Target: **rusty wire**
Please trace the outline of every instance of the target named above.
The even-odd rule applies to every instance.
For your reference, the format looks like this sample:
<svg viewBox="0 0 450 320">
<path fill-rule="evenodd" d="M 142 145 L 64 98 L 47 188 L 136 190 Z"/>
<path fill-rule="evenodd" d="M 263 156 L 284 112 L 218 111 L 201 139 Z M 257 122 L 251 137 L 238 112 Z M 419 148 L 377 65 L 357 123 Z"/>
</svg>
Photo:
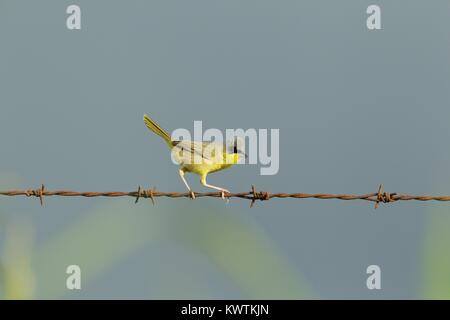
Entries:
<svg viewBox="0 0 450 320">
<path fill-rule="evenodd" d="M 338 194 L 316 193 L 271 193 L 263 191 L 257 191 L 253 185 L 251 191 L 238 193 L 225 193 L 226 198 L 239 198 L 249 200 L 251 208 L 257 200 L 266 201 L 275 198 L 287 198 L 304 199 L 308 198 L 321 199 L 352 200 L 361 200 L 375 202 L 375 208 L 379 207 L 379 203 L 390 203 L 398 201 L 450 201 L 450 196 L 423 196 L 402 194 L 385 192 L 382 185 L 380 185 L 377 192 L 357 195 L 355 194 Z M 50 191 L 45 189 L 43 184 L 39 189 L 19 190 L 0 191 L 0 195 L 5 196 L 18 196 L 35 197 L 39 198 L 41 206 L 44 204 L 43 199 L 50 196 L 71 197 L 134 197 L 136 204 L 140 198 L 149 198 L 155 205 L 155 198 L 159 197 L 178 198 L 191 198 L 190 192 L 162 192 L 155 189 L 143 189 L 139 186 L 136 191 L 126 192 L 119 192 L 115 191 L 109 192 L 82 192 L 63 190 Z M 220 198 L 222 196 L 220 192 L 205 192 L 199 193 L 195 192 L 195 197 L 216 197 Z"/>
</svg>

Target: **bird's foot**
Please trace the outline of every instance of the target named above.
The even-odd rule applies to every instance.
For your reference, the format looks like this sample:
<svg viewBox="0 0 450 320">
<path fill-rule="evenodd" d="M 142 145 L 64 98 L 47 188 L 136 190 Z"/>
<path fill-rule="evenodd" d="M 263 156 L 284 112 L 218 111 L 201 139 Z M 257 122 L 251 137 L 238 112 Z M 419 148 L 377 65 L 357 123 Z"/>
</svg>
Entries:
<svg viewBox="0 0 450 320">
<path fill-rule="evenodd" d="M 229 191 L 225 189 L 221 191 L 221 198 L 227 202 L 228 204 L 229 200 L 229 196 L 225 197 L 225 193 L 230 194 L 230 191 Z"/>
<path fill-rule="evenodd" d="M 196 197 L 195 198 L 195 193 L 192 191 L 190 191 L 190 196 L 193 201 Z"/>
</svg>

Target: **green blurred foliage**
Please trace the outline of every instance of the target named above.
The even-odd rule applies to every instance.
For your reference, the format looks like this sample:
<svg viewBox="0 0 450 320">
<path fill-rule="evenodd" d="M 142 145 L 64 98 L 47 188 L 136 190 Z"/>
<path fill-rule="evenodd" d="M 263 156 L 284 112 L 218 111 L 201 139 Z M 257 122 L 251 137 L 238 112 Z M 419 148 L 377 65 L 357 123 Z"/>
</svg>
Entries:
<svg viewBox="0 0 450 320">
<path fill-rule="evenodd" d="M 25 298 L 38 298 L 42 299 L 67 298 L 69 291 L 65 286 L 67 276 L 65 272 L 67 265 L 76 264 L 82 268 L 82 278 L 83 288 L 89 287 L 90 283 L 131 255 L 156 247 L 163 248 L 168 245 L 177 247 L 188 255 L 196 255 L 208 261 L 241 292 L 242 297 L 253 299 L 295 299 L 314 297 L 297 270 L 294 269 L 272 241 L 256 223 L 243 213 L 233 213 L 225 209 L 222 203 L 212 202 L 190 202 L 188 206 L 182 201 L 159 201 L 156 206 L 142 200 L 137 206 L 128 200 L 114 199 L 88 212 L 64 229 L 50 236 L 44 244 L 32 249 L 31 228 L 11 227 L 4 240 L 6 249 L 3 256 L 5 282 L 1 282 L 4 297 L 8 299 Z M 170 268 L 157 268 L 153 266 L 150 270 L 161 274 L 152 274 L 147 278 L 158 279 L 171 279 L 173 272 L 182 272 L 184 281 L 147 281 L 152 290 L 151 298 L 211 298 L 215 295 L 208 286 L 207 279 L 195 267 L 177 266 Z"/>
<path fill-rule="evenodd" d="M 421 294 L 423 299 L 450 299 L 450 214 L 448 207 L 444 206 L 437 206 L 432 208 L 429 213 L 426 233 L 422 250 L 423 254 L 423 276 L 421 286 Z"/>
<path fill-rule="evenodd" d="M 186 255 L 195 255 L 209 261 L 216 270 L 238 288 L 243 298 L 254 299 L 300 299 L 317 297 L 308 286 L 299 271 L 295 270 L 260 226 L 246 212 L 231 212 L 225 207 L 213 202 L 191 202 L 187 205 L 182 201 L 159 201 L 155 207 L 143 199 L 137 206 L 128 200 L 107 201 L 83 214 L 73 223 L 49 237 L 46 242 L 38 246 L 33 244 L 34 227 L 30 219 L 1 216 L 0 231 L 0 297 L 7 299 L 42 299 L 69 298 L 65 283 L 67 276 L 65 269 L 70 264 L 81 265 L 83 288 L 87 287 L 104 273 L 134 254 L 156 247 L 164 249 L 175 246 Z M 430 210 L 422 249 L 423 254 L 419 296 L 426 299 L 450 299 L 450 256 L 447 251 L 450 246 L 450 217 L 445 206 L 435 206 Z M 152 273 L 140 275 L 148 278 L 145 282 L 150 289 L 148 298 L 208 299 L 217 296 L 208 285 L 208 278 L 194 265 L 159 266 L 155 263 L 148 267 Z"/>
<path fill-rule="evenodd" d="M 292 266 L 276 245 L 253 218 L 244 211 L 233 212 L 233 209 L 216 200 L 159 200 L 155 206 L 143 199 L 135 206 L 130 199 L 102 199 L 99 205 L 82 214 L 64 228 L 60 228 L 43 243 L 36 245 L 33 240 L 34 228 L 32 221 L 25 215 L 13 214 L 0 216 L 0 297 L 4 299 L 39 299 L 71 298 L 65 286 L 67 275 L 65 271 L 69 264 L 81 265 L 83 289 L 89 288 L 99 277 L 132 256 L 147 250 L 152 254 L 154 248 L 170 251 L 174 247 L 185 257 L 195 257 L 204 262 L 179 265 L 179 259 L 166 265 L 167 261 L 154 261 L 148 267 L 150 273 L 139 275 L 150 290 L 144 298 L 161 299 L 204 299 L 220 297 L 208 284 L 211 274 L 205 275 L 201 264 L 207 261 L 215 270 L 212 276 L 220 275 L 238 289 L 242 298 L 255 299 L 293 299 L 316 298 L 299 271 Z M 431 208 L 427 217 L 422 248 L 421 273 L 418 277 L 418 296 L 427 299 L 450 299 L 450 250 L 450 218 L 447 207 L 436 205 Z M 12 174 L 4 175 L 7 185 L 17 187 L 21 179 Z M 127 298 L 127 291 L 122 295 Z"/>
<path fill-rule="evenodd" d="M 2 281 L 3 292 L 5 299 L 31 299 L 34 295 L 34 274 L 31 263 L 31 256 L 33 232 L 31 224 L 27 221 L 22 221 L 17 220 L 9 224 L 6 231 L 3 256 L 2 271 L 1 277 Z"/>
</svg>

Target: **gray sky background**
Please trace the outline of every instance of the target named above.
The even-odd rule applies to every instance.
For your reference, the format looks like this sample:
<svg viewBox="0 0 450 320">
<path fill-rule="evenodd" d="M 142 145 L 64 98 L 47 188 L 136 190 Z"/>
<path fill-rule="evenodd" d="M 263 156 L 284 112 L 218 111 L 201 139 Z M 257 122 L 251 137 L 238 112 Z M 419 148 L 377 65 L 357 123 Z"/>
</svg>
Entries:
<svg viewBox="0 0 450 320">
<path fill-rule="evenodd" d="M 249 190 L 253 183 L 261 190 L 296 192 L 366 193 L 375 191 L 382 182 L 387 191 L 417 194 L 450 193 L 449 147 L 450 47 L 450 1 L 271 1 L 267 0 L 187 1 L 12 1 L 0 0 L 0 174 L 20 188 L 38 187 L 42 182 L 50 189 L 101 190 L 134 190 L 139 185 L 164 190 L 185 191 L 162 140 L 148 132 L 142 121 L 142 115 L 147 112 L 166 129 L 193 128 L 193 120 L 201 120 L 207 128 L 280 128 L 280 172 L 274 176 L 259 176 L 259 166 L 240 166 L 211 176 L 208 182 L 237 191 Z M 310 200 L 272 200 L 249 209 L 246 201 L 233 200 L 227 205 L 215 199 L 199 199 L 200 205 L 184 199 L 172 208 L 170 200 L 158 199 L 160 205 L 173 212 L 195 206 L 207 205 L 261 229 L 282 255 L 318 296 L 325 298 L 415 298 L 420 285 L 421 263 L 421 246 L 431 206 L 447 206 L 443 204 L 404 203 L 382 206 L 376 212 L 369 203 Z M 163 297 L 164 293 L 153 291 L 142 284 L 158 280 L 153 270 L 170 269 L 174 277 L 196 273 L 206 278 L 213 298 L 247 297 L 209 262 L 195 253 L 178 247 L 162 245 L 156 248 L 144 248 L 117 263 L 75 297 Z M 33 220 L 37 245 L 71 224 L 95 207 L 113 199 L 47 199 L 43 209 L 36 200 L 1 198 L 3 216 L 23 215 Z M 65 8 L 72 3 L 80 5 L 82 12 L 82 31 L 70 31 L 65 28 Z M 367 31 L 365 9 L 374 2 L 382 7 L 382 31 Z M 372 263 L 382 267 L 382 291 L 367 291 L 365 269 Z M 195 190 L 203 190 L 195 176 L 187 176 Z M 140 203 L 149 212 L 160 208 Z M 113 235 L 99 233 L 99 240 Z M 134 214 L 121 212 L 132 220 Z M 159 266 L 151 267 L 156 259 Z"/>
</svg>

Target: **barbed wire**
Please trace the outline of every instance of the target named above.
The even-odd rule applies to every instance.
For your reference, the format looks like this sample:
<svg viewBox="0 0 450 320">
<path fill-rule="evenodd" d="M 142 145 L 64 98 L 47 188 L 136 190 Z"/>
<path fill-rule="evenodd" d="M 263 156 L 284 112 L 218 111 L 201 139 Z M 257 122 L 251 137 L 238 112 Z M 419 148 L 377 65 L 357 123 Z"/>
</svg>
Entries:
<svg viewBox="0 0 450 320">
<path fill-rule="evenodd" d="M 239 198 L 249 200 L 251 208 L 257 200 L 264 201 L 276 198 L 286 199 L 284 198 L 304 199 L 311 198 L 325 200 L 325 199 L 346 200 L 362 200 L 376 203 L 374 204 L 376 209 L 380 203 L 392 203 L 398 201 L 450 201 L 450 196 L 426 196 L 401 194 L 385 192 L 382 185 L 380 185 L 377 192 L 365 194 L 340 194 L 318 193 L 271 193 L 264 191 L 257 191 L 253 185 L 251 191 L 238 193 L 225 193 L 226 198 Z M 5 196 L 18 196 L 35 197 L 39 198 L 42 207 L 44 203 L 44 197 L 54 196 L 67 197 L 134 197 L 136 204 L 140 198 L 149 198 L 155 205 L 155 198 L 159 197 L 178 198 L 192 198 L 191 192 L 162 192 L 155 189 L 143 189 L 139 186 L 136 191 L 126 192 L 120 192 L 116 191 L 108 192 L 81 192 L 66 190 L 59 190 L 53 191 L 47 190 L 43 185 L 38 189 L 18 190 L 0 191 L 0 195 Z M 213 197 L 222 198 L 222 192 L 194 192 L 196 198 L 205 197 Z"/>
</svg>

